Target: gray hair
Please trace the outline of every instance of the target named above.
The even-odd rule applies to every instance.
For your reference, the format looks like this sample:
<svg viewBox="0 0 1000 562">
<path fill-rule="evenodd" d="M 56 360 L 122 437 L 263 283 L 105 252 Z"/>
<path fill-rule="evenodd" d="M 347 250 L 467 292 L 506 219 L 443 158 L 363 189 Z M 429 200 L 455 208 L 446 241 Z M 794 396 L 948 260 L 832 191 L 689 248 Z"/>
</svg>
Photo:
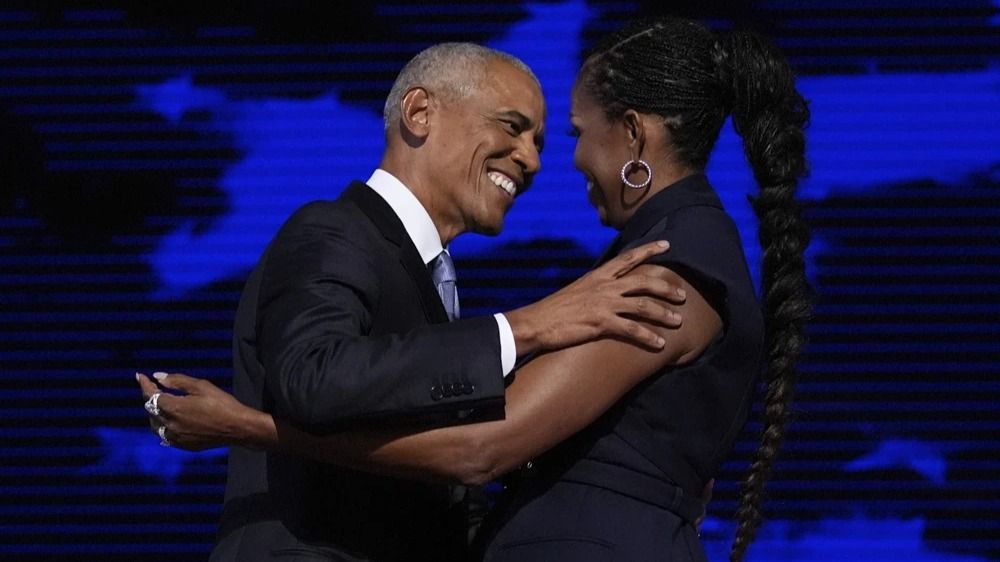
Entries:
<svg viewBox="0 0 1000 562">
<path fill-rule="evenodd" d="M 472 43 L 442 43 L 430 47 L 420 52 L 406 64 L 397 77 L 386 99 L 383 114 L 385 131 L 389 130 L 392 123 L 400 118 L 400 101 L 406 91 L 415 86 L 425 86 L 444 96 L 451 101 L 464 99 L 474 93 L 485 77 L 487 63 L 493 60 L 501 60 L 519 69 L 529 76 L 538 84 L 538 79 L 527 65 L 519 59 L 507 53 Z"/>
</svg>

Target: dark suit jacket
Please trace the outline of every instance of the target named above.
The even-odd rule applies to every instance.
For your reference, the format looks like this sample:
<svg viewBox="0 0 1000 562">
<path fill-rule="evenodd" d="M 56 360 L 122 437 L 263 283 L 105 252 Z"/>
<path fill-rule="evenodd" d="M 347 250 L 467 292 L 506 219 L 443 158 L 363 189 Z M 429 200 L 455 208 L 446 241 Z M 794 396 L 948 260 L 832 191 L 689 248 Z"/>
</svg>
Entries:
<svg viewBox="0 0 1000 562">
<path fill-rule="evenodd" d="M 242 294 L 234 330 L 234 392 L 240 401 L 315 431 L 389 424 L 447 424 L 502 415 L 503 391 L 498 330 L 491 316 L 449 323 L 426 267 L 397 216 L 381 197 L 364 184 L 355 181 L 336 202 L 312 202 L 295 212 L 276 235 L 251 275 Z M 447 560 L 458 556 L 466 538 L 462 514 L 450 504 L 448 489 L 344 470 L 284 454 L 258 452 L 236 447 L 230 451 L 225 504 L 219 538 L 211 560 L 241 561 L 270 560 L 286 553 L 336 560 Z"/>
</svg>

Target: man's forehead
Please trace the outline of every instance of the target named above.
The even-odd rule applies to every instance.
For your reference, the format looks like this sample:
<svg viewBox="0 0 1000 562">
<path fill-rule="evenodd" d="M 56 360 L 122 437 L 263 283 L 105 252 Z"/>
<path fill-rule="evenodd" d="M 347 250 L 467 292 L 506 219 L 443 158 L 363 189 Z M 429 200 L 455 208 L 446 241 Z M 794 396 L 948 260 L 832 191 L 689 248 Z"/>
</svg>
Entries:
<svg viewBox="0 0 1000 562">
<path fill-rule="evenodd" d="M 508 70 L 490 72 L 483 93 L 488 97 L 493 97 L 494 108 L 498 113 L 509 112 L 516 112 L 529 120 L 534 125 L 544 120 L 546 109 L 544 99 L 538 85 L 532 77 L 520 69 L 506 63 Z"/>
</svg>

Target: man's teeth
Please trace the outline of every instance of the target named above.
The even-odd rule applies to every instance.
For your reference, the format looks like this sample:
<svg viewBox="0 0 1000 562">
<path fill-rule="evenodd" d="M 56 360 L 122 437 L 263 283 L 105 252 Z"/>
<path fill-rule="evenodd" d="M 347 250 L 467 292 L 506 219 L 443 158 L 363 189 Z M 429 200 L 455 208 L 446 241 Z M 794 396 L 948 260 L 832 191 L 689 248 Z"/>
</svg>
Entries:
<svg viewBox="0 0 1000 562">
<path fill-rule="evenodd" d="M 503 174 L 498 172 L 489 172 L 488 175 L 489 179 L 496 185 L 513 197 L 516 193 L 516 185 L 510 178 Z"/>
</svg>

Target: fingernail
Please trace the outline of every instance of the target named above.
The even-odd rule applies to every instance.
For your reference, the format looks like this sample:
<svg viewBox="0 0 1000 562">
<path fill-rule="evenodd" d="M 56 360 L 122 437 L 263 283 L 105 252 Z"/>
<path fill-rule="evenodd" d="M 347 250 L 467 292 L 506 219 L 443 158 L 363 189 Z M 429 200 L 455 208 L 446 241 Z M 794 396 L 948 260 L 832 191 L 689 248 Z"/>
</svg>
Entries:
<svg viewBox="0 0 1000 562">
<path fill-rule="evenodd" d="M 659 246 L 665 248 L 669 247 L 669 242 L 664 240 L 661 240 L 657 242 L 658 247 Z"/>
<path fill-rule="evenodd" d="M 682 289 L 678 289 L 677 291 L 677 295 L 681 298 L 686 298 L 686 291 Z"/>
<path fill-rule="evenodd" d="M 658 336 L 656 342 L 658 347 L 662 347 L 665 345 L 665 341 L 664 338 Z"/>
<path fill-rule="evenodd" d="M 160 381 L 167 377 L 167 373 L 163 372 L 155 372 L 154 374 L 153 372 L 153 376 L 156 380 Z"/>
<path fill-rule="evenodd" d="M 135 374 L 135 378 L 138 382 L 140 380 L 141 374 L 142 373 L 136 372 Z"/>
</svg>

